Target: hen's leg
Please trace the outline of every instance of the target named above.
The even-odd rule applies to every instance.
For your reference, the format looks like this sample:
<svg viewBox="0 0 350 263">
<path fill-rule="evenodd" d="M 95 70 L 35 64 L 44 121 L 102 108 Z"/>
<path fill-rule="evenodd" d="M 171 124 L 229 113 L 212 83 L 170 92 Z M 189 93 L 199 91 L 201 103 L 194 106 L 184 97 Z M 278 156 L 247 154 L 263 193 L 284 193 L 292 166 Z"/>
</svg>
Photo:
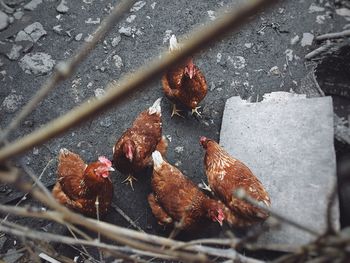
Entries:
<svg viewBox="0 0 350 263">
<path fill-rule="evenodd" d="M 168 144 L 167 140 L 165 136 L 162 136 L 161 140 L 159 142 L 156 147 L 156 150 L 160 152 L 164 159 L 166 156 L 168 146 Z"/>
<path fill-rule="evenodd" d="M 137 180 L 134 176 L 130 174 L 124 181 L 121 182 L 123 183 L 130 184 L 130 185 L 132 189 L 133 190 L 134 190 L 133 185 L 133 181 L 137 181 Z"/>
<path fill-rule="evenodd" d="M 185 118 L 178 112 L 180 112 L 182 111 L 176 108 L 176 104 L 173 104 L 171 117 L 174 117 L 172 116 L 176 115 L 180 117 Z"/>
<path fill-rule="evenodd" d="M 172 224 L 173 220 L 159 204 L 156 199 L 153 193 L 152 193 L 148 195 L 148 202 L 151 208 L 153 214 L 156 218 L 158 220 L 158 224 L 163 225 L 167 225 Z"/>
<path fill-rule="evenodd" d="M 199 108 L 201 108 L 201 106 L 199 106 L 193 109 L 192 110 L 192 116 L 195 112 L 199 118 L 200 116 L 201 118 L 201 113 L 199 112 L 198 111 Z"/>
</svg>

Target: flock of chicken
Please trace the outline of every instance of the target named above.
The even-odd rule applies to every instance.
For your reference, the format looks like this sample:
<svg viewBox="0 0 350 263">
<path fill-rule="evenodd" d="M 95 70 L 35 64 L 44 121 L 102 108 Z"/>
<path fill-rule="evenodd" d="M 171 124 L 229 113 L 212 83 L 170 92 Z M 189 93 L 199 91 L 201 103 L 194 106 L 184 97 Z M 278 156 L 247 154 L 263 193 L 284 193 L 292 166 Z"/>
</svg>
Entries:
<svg viewBox="0 0 350 263">
<path fill-rule="evenodd" d="M 232 157 L 216 142 L 205 137 L 200 137 L 200 144 L 205 150 L 204 164 L 211 195 L 207 195 L 178 169 L 165 160 L 168 144 L 162 133 L 161 109 L 160 104 L 162 98 L 158 98 L 151 107 L 139 114 L 130 128 L 126 130 L 116 143 L 113 149 L 113 163 L 103 156 L 99 157 L 97 161 L 88 165 L 76 154 L 62 148 L 59 154 L 58 175 L 57 182 L 52 191 L 54 197 L 62 204 L 83 214 L 93 217 L 107 213 L 112 201 L 113 193 L 113 186 L 108 173 L 114 170 L 113 166 L 122 173 L 128 175 L 127 181 L 132 185 L 135 175 L 150 167 L 153 171 L 151 183 L 153 191 L 148 197 L 148 202 L 155 217 L 161 225 L 174 226 L 179 230 L 192 230 L 200 226 L 205 222 L 211 220 L 221 225 L 225 222 L 234 227 L 244 227 L 266 219 L 269 215 L 260 209 L 235 197 L 234 191 L 239 188 L 243 188 L 249 196 L 269 207 L 270 199 L 262 184 L 253 174 L 248 167 L 238 160 Z M 180 115 L 176 105 L 192 110 L 192 114 L 198 114 L 198 104 L 205 96 L 207 92 L 207 85 L 203 75 L 190 58 L 171 69 L 162 77 L 163 90 L 167 98 L 174 103 L 172 115 Z M 172 36 L 170 40 L 170 51 L 180 48 L 175 37 Z M 97 212 L 96 199 L 99 204 Z"/>
</svg>

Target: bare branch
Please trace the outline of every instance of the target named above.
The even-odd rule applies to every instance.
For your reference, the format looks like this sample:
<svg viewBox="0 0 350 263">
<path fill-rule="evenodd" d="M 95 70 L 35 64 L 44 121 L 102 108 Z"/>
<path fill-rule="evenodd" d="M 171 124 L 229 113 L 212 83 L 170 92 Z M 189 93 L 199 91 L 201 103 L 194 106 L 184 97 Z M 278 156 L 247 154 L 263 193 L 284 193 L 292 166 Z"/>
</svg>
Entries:
<svg viewBox="0 0 350 263">
<path fill-rule="evenodd" d="M 98 27 L 92 35 L 93 36 L 90 42 L 86 42 L 73 58 L 68 61 L 59 63 L 54 72 L 49 79 L 45 82 L 41 88 L 29 102 L 25 105 L 21 111 L 11 122 L 0 135 L 0 142 L 6 139 L 9 133 L 17 127 L 25 117 L 29 115 L 42 100 L 48 95 L 51 90 L 55 87 L 62 81 L 72 76 L 75 71 L 77 67 L 88 55 L 96 46 L 100 40 L 104 38 L 108 32 L 123 16 L 132 6 L 137 0 L 125 0 L 115 6 L 110 15 L 102 21 L 101 25 Z M 0 3 L 3 4 L 3 0 Z"/>
<path fill-rule="evenodd" d="M 284 216 L 273 210 L 262 205 L 255 200 L 250 197 L 242 188 L 236 190 L 233 194 L 238 198 L 243 200 L 253 205 L 262 210 L 267 212 L 272 216 L 279 220 L 288 224 L 294 227 L 302 230 L 317 237 L 321 235 L 315 230 L 309 228 Z"/>
<path fill-rule="evenodd" d="M 333 39 L 349 37 L 350 35 L 350 30 L 345 30 L 341 32 L 331 33 L 325 34 L 317 36 L 315 39 L 318 41 L 329 39 Z"/>
<path fill-rule="evenodd" d="M 233 8 L 212 23 L 199 28 L 191 33 L 191 37 L 185 41 L 182 49 L 165 55 L 160 59 L 155 59 L 146 66 L 144 66 L 134 73 L 128 74 L 120 81 L 116 84 L 110 84 L 105 95 L 99 99 L 93 98 L 72 110 L 63 116 L 52 121 L 43 127 L 24 137 L 2 148 L 0 152 L 0 163 L 31 148 L 32 147 L 47 141 L 63 133 L 69 129 L 105 111 L 122 100 L 128 94 L 132 91 L 144 87 L 145 83 L 149 83 L 161 75 L 165 69 L 177 63 L 186 57 L 207 47 L 211 44 L 221 39 L 226 33 L 234 30 L 246 22 L 248 18 L 255 14 L 263 8 L 275 2 L 277 0 L 254 0 L 247 1 L 239 8 Z"/>
<path fill-rule="evenodd" d="M 336 230 L 334 228 L 332 212 L 333 212 L 334 205 L 337 199 L 337 195 L 338 191 L 337 183 L 334 183 L 331 194 L 330 195 L 328 198 L 327 211 L 326 215 L 326 219 L 327 225 L 326 234 L 335 234 L 336 232 Z"/>
<path fill-rule="evenodd" d="M 306 55 L 305 54 L 305 59 L 308 60 L 309 60 L 322 53 L 328 50 L 336 44 L 329 41 L 327 41 L 327 43 L 316 49 L 312 51 Z"/>
</svg>

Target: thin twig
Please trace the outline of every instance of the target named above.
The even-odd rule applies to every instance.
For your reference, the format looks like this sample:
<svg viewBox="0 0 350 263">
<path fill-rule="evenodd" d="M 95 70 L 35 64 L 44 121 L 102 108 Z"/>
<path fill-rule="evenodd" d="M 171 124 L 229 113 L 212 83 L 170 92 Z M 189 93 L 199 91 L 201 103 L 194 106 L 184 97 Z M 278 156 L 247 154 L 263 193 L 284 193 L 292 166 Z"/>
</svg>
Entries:
<svg viewBox="0 0 350 263">
<path fill-rule="evenodd" d="M 245 191 L 245 190 L 240 188 L 236 190 L 233 194 L 238 198 L 243 200 L 253 205 L 262 210 L 267 212 L 272 216 L 283 222 L 284 222 L 294 227 L 302 230 L 317 237 L 320 236 L 320 232 L 319 234 L 318 231 L 312 229 L 292 220 L 267 207 L 262 205 L 255 200 L 250 197 Z"/>
<path fill-rule="evenodd" d="M 327 42 L 327 43 L 316 49 L 312 51 L 306 55 L 305 54 L 305 59 L 308 60 L 309 60 L 328 50 L 332 47 L 335 46 L 335 43 L 328 41 Z"/>
<path fill-rule="evenodd" d="M 332 213 L 334 208 L 334 205 L 337 199 L 337 193 L 338 188 L 337 187 L 337 183 L 334 183 L 334 185 L 332 188 L 332 190 L 330 195 L 328 198 L 327 211 L 326 215 L 326 219 L 327 225 L 326 234 L 335 234 L 336 232 L 334 224 L 332 219 L 333 219 Z"/>
<path fill-rule="evenodd" d="M 145 232 L 144 230 L 131 219 L 120 207 L 113 203 L 111 204 L 112 208 L 116 210 L 124 219 L 136 229 L 140 231 L 141 232 Z"/>
<path fill-rule="evenodd" d="M 21 111 L 11 122 L 0 135 L 0 142 L 4 140 L 12 130 L 14 130 L 22 121 L 25 117 L 29 115 L 44 98 L 48 95 L 51 90 L 55 87 L 62 81 L 69 78 L 75 72 L 78 65 L 88 56 L 91 51 L 95 48 L 99 41 L 103 39 L 111 28 L 115 25 L 132 6 L 137 0 L 125 0 L 115 6 L 110 15 L 106 17 L 92 35 L 93 36 L 90 42 L 86 42 L 73 58 L 65 62 L 61 62 L 56 68 L 55 71 L 47 81 L 43 85 L 41 88 L 29 102 L 25 105 Z"/>
<path fill-rule="evenodd" d="M 29 149 L 34 146 L 45 142 L 65 132 L 69 129 L 97 115 L 102 113 L 125 98 L 130 92 L 145 86 L 145 83 L 149 83 L 157 78 L 169 67 L 177 63 L 186 57 L 207 47 L 211 44 L 221 39 L 227 33 L 236 29 L 247 21 L 252 16 L 265 7 L 277 1 L 275 0 L 254 0 L 247 1 L 240 7 L 233 8 L 210 24 L 200 27 L 195 31 L 190 33 L 192 37 L 185 41 L 181 50 L 168 53 L 160 59 L 155 59 L 135 72 L 127 75 L 115 84 L 110 84 L 105 95 L 99 99 L 93 98 L 72 110 L 63 116 L 52 121 L 43 127 L 20 139 L 4 147 L 0 151 L 0 163 Z"/>
<path fill-rule="evenodd" d="M 333 39 L 349 37 L 350 35 L 350 30 L 344 30 L 344 31 L 332 33 L 325 34 L 317 36 L 315 39 L 318 41 L 329 39 Z"/>
</svg>

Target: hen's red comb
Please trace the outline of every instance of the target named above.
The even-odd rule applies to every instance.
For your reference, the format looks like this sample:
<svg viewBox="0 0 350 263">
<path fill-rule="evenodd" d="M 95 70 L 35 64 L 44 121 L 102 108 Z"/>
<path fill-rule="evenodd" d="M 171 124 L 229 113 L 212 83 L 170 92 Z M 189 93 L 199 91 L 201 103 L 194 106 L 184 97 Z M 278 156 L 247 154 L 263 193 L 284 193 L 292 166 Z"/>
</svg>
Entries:
<svg viewBox="0 0 350 263">
<path fill-rule="evenodd" d="M 201 136 L 200 139 L 200 143 L 202 144 L 207 141 L 207 138 L 205 136 Z"/>
<path fill-rule="evenodd" d="M 101 156 L 97 159 L 102 163 L 104 163 L 107 167 L 111 167 L 112 165 L 111 161 L 104 156 Z"/>
</svg>

